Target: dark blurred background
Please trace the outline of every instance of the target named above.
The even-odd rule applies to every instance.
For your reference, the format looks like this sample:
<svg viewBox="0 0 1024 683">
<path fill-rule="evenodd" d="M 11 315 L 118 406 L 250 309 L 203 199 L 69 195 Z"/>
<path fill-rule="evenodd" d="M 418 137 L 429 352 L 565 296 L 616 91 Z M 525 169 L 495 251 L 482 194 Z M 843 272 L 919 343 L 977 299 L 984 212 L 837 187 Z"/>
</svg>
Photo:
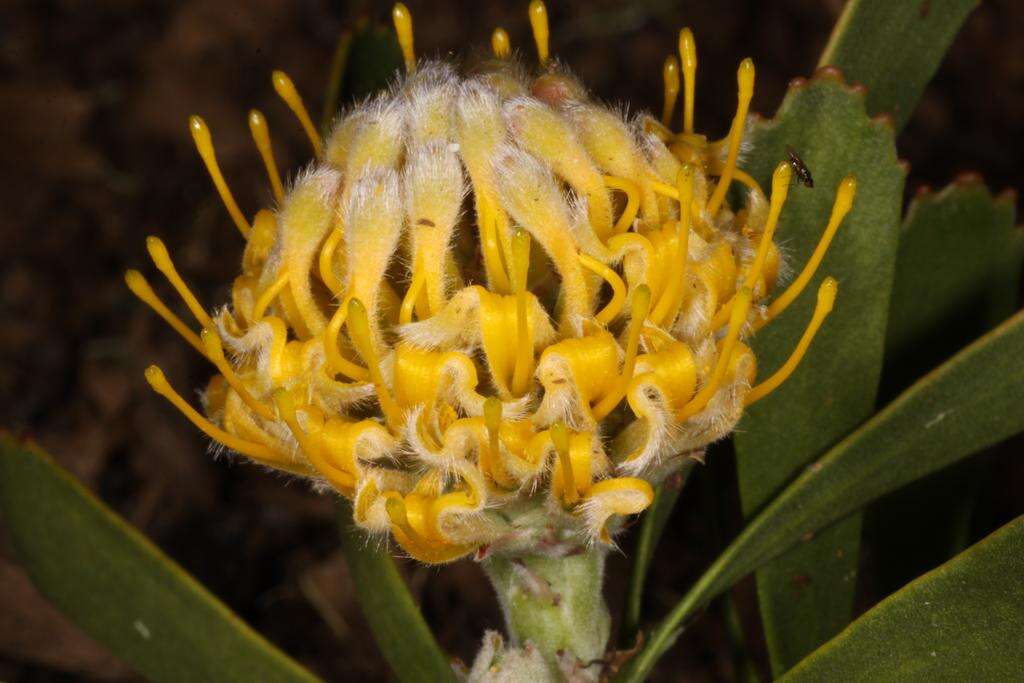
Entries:
<svg viewBox="0 0 1024 683">
<path fill-rule="evenodd" d="M 241 244 L 195 153 L 185 125 L 189 114 L 201 113 L 211 126 L 224 172 L 247 215 L 270 201 L 261 164 L 249 137 L 245 115 L 255 105 L 268 115 L 280 166 L 292 174 L 308 160 L 309 148 L 296 122 L 272 92 L 270 71 L 285 68 L 317 114 L 336 39 L 361 16 L 388 22 L 390 5 L 322 0 L 226 2 L 36 1 L 0 5 L 0 313 L 0 424 L 35 436 L 57 459 L 272 641 L 328 680 L 388 680 L 359 610 L 337 543 L 331 501 L 253 467 L 212 460 L 202 437 L 146 386 L 141 374 L 146 364 L 158 362 L 178 387 L 202 386 L 211 371 L 174 333 L 126 291 L 121 274 L 130 266 L 151 274 L 143 238 L 153 232 L 167 241 L 182 273 L 209 307 L 224 301 L 239 264 Z M 841 0 L 602 1 L 549 0 L 554 49 L 602 99 L 660 111 L 661 65 L 683 24 L 693 27 L 700 51 L 697 126 L 715 136 L 725 134 L 735 101 L 735 66 L 748 54 L 757 62 L 758 87 L 752 108 L 770 116 L 792 77 L 809 75 L 842 7 Z M 972 14 L 899 141 L 900 155 L 912 164 L 907 196 L 926 185 L 940 187 L 964 170 L 981 172 L 994 190 L 1024 186 L 1019 156 L 1024 133 L 1024 12 L 1016 0 L 990 0 Z M 134 675 L 46 604 L 13 560 L 0 528 L 0 681 L 125 680 Z M 670 606 L 739 526 L 731 460 L 726 450 L 687 488 L 654 564 L 647 608 L 657 616 Z M 500 617 L 480 568 L 467 561 L 440 569 L 401 565 L 445 649 L 469 661 L 485 628 L 501 628 Z M 406 0 L 414 15 L 419 55 L 470 55 L 487 47 L 493 26 L 504 25 L 517 47 L 531 47 L 525 1 Z M 661 667 L 661 681 L 719 681 L 736 676 L 719 609 L 713 608 L 695 622 Z M 752 581 L 734 590 L 755 664 L 765 670 Z M 1001 482 L 989 504 L 1013 510 L 1022 475 L 1006 453 L 992 457 Z M 622 603 L 627 563 L 622 555 L 612 554 L 608 592 L 614 610 Z M 879 597 L 869 578 L 863 582 L 863 607 Z M 872 565 L 871 545 L 865 546 L 865 567 Z"/>
</svg>

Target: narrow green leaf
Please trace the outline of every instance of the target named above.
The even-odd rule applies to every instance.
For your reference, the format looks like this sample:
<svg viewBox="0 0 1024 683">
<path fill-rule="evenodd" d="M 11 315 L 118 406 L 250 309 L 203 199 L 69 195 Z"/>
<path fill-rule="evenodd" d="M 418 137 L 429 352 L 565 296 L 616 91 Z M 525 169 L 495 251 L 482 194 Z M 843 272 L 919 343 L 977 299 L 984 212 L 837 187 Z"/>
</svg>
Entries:
<svg viewBox="0 0 1024 683">
<path fill-rule="evenodd" d="M 694 461 L 688 460 L 679 472 L 670 477 L 655 489 L 655 497 L 651 505 L 643 514 L 640 531 L 632 554 L 634 559 L 629 581 L 623 624 L 620 630 L 620 644 L 624 647 L 632 646 L 639 630 L 644 586 L 654 553 L 693 466 Z"/>
<path fill-rule="evenodd" d="M 351 515 L 351 506 L 347 502 L 339 504 L 339 524 L 344 555 L 357 589 L 357 597 L 380 650 L 402 683 L 456 681 L 449 658 L 442 652 L 387 551 L 377 545 L 356 527 Z"/>
<path fill-rule="evenodd" d="M 397 76 L 404 63 L 399 45 L 392 29 L 368 23 L 355 32 L 353 37 L 342 89 L 343 100 L 348 101 L 359 100 L 378 92 Z"/>
<path fill-rule="evenodd" d="M 0 508 L 16 552 L 38 589 L 83 629 L 147 679 L 154 681 L 288 681 L 316 681 L 315 677 L 262 638 L 163 553 L 98 500 L 34 444 L 21 444 L 6 434 L 0 437 Z"/>
<path fill-rule="evenodd" d="M 850 173 L 858 179 L 855 203 L 806 293 L 753 339 L 760 377 L 767 377 L 785 362 L 810 318 L 818 284 L 829 274 L 840 282 L 836 305 L 797 372 L 777 391 L 751 408 L 736 432 L 737 468 L 743 513 L 749 518 L 762 508 L 800 470 L 873 413 L 883 357 L 885 330 L 894 265 L 904 173 L 897 161 L 892 127 L 866 116 L 863 95 L 843 84 L 833 72 L 821 72 L 809 82 L 791 88 L 774 120 L 754 122 L 750 131 L 751 155 L 746 166 L 753 177 L 768 186 L 773 168 L 787 157 L 786 147 L 794 148 L 814 175 L 814 189 L 793 185 L 777 232 L 797 272 L 812 253 L 826 224 L 839 182 Z M 848 624 L 853 603 L 861 520 L 857 515 L 757 572 L 758 595 L 773 671 L 780 674 Z"/>
<path fill-rule="evenodd" d="M 734 670 L 734 679 L 739 683 L 760 683 L 761 679 L 749 651 L 738 606 L 732 592 L 725 592 L 719 601 L 720 612 L 727 638 Z"/>
<path fill-rule="evenodd" d="M 882 397 L 891 397 L 964 346 L 1011 315 L 1015 307 L 1024 250 L 1024 232 L 1016 228 L 1013 196 L 994 197 L 977 176 L 964 176 L 940 192 L 921 194 L 912 202 L 901 231 L 887 337 L 887 354 L 882 386 Z M 887 594 L 961 551 L 967 544 L 971 515 L 984 471 L 984 462 L 970 461 L 936 474 L 880 501 L 869 511 L 866 535 L 874 548 L 880 590 Z"/>
<path fill-rule="evenodd" d="M 392 29 L 373 23 L 364 18 L 357 22 L 353 30 L 343 32 L 339 38 L 332 60 L 324 99 L 321 126 L 324 133 L 329 133 L 329 127 L 342 103 L 356 101 L 372 95 L 385 88 L 400 72 L 404 63 L 395 33 Z"/>
<path fill-rule="evenodd" d="M 820 59 L 819 66 L 832 65 L 840 68 L 851 82 L 863 83 L 868 87 L 867 104 L 870 115 L 888 113 L 893 115 L 898 130 L 903 128 L 965 19 L 978 4 L 978 0 L 849 0 Z"/>
<path fill-rule="evenodd" d="M 1024 430 L 1024 409 L 1019 398 L 1024 394 L 1024 316 L 1023 311 L 964 350 L 917 383 L 807 469 L 775 499 L 743 531 L 717 559 L 650 636 L 644 649 L 629 663 L 617 680 L 632 682 L 643 681 L 660 655 L 672 645 L 686 619 L 733 583 L 801 541 L 807 543 L 818 532 L 878 498 Z"/>
<path fill-rule="evenodd" d="M 341 99 L 342 89 L 347 71 L 348 60 L 352 49 L 353 32 L 345 30 L 339 37 L 331 63 L 323 105 L 320 129 L 323 134 L 327 134 L 337 112 Z"/>
<path fill-rule="evenodd" d="M 1024 623 L 1024 517 L 1019 517 L 939 568 L 923 576 L 880 603 L 793 669 L 783 680 L 794 683 L 804 681 L 871 682 L 919 680 L 954 681 L 1018 681 L 1024 668 L 1024 647 L 1020 647 Z"/>
</svg>

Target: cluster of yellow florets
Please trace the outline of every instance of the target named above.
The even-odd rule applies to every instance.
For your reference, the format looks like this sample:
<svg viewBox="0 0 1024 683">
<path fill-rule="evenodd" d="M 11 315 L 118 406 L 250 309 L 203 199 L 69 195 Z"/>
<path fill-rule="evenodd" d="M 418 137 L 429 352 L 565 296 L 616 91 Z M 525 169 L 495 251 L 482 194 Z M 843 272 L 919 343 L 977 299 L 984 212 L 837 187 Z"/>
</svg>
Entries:
<svg viewBox="0 0 1024 683">
<path fill-rule="evenodd" d="M 409 12 L 396 6 L 396 23 L 408 72 L 392 89 L 342 115 L 322 144 L 288 78 L 277 71 L 273 85 L 296 112 L 317 151 L 317 161 L 283 193 L 262 116 L 253 111 L 249 122 L 281 206 L 258 212 L 250 226 L 234 202 L 216 163 L 209 131 L 197 116 L 191 122 L 193 137 L 219 191 L 247 242 L 230 304 L 211 317 L 188 290 L 159 239 L 149 238 L 150 254 L 204 328 L 198 336 L 163 305 L 137 271 L 128 273 L 128 284 L 218 368 L 204 399 L 205 418 L 187 404 L 153 365 L 148 381 L 212 438 L 259 463 L 325 483 L 353 500 L 356 522 L 371 531 L 392 533 L 405 551 L 424 562 L 445 562 L 478 550 L 554 552 L 586 542 L 608 543 L 622 516 L 640 512 L 653 501 L 652 484 L 732 429 L 746 406 L 774 389 L 791 373 L 833 304 L 835 281 L 825 280 L 813 319 L 788 364 L 756 386 L 756 358 L 742 340 L 779 314 L 806 286 L 853 199 L 854 181 L 843 181 L 823 240 L 805 270 L 767 306 L 778 279 L 781 258 L 772 238 L 792 178 L 789 163 L 780 164 L 773 177 L 771 199 L 737 165 L 755 73 L 749 59 L 739 67 L 739 106 L 728 137 L 716 143 L 692 132 L 696 50 L 688 29 L 680 34 L 680 58 L 665 62 L 666 103 L 661 122 L 645 116 L 630 120 L 590 99 L 582 85 L 547 58 L 547 22 L 542 2 L 529 8 L 541 65 L 532 74 L 510 56 L 508 37 L 500 28 L 493 36 L 495 59 L 467 78 L 443 62 L 415 63 Z M 735 212 L 725 200 L 734 179 L 746 186 L 746 205 Z M 683 131 L 670 131 L 682 71 L 684 84 Z"/>
</svg>

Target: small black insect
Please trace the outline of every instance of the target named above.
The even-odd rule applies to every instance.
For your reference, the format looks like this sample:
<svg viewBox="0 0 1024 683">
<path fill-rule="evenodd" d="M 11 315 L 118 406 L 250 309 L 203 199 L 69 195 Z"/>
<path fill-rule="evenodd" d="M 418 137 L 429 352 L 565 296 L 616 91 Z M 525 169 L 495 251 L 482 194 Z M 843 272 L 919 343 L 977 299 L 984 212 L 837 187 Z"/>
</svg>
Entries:
<svg viewBox="0 0 1024 683">
<path fill-rule="evenodd" d="M 786 146 L 786 152 L 789 158 L 789 162 L 797 176 L 799 181 L 808 188 L 814 188 L 813 178 L 810 171 L 804 162 L 792 147 Z"/>
</svg>

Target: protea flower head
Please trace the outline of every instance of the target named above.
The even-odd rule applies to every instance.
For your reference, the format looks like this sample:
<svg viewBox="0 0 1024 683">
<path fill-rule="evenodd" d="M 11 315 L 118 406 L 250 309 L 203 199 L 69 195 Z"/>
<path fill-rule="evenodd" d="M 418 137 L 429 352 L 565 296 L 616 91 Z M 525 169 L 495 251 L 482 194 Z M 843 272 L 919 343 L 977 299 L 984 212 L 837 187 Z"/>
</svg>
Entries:
<svg viewBox="0 0 1024 683">
<path fill-rule="evenodd" d="M 837 283 L 826 278 L 806 332 L 781 370 L 762 380 L 747 340 L 802 294 L 852 203 L 856 182 L 850 177 L 839 186 L 830 220 L 811 259 L 781 292 L 782 257 L 772 238 L 793 180 L 791 163 L 782 160 L 772 178 L 770 197 L 738 167 L 755 73 L 749 58 L 738 67 L 738 105 L 727 138 L 716 142 L 694 132 L 695 45 L 689 29 L 680 32 L 680 54 L 664 63 L 665 104 L 660 120 L 644 114 L 630 119 L 596 101 L 562 65 L 549 58 L 547 18 L 542 2 L 529 6 L 539 62 L 530 68 L 513 56 L 504 30 L 493 33 L 494 58 L 466 76 L 444 61 L 415 61 L 410 13 L 400 4 L 393 12 L 407 72 L 387 90 L 342 114 L 322 142 L 288 76 L 275 71 L 274 87 L 296 113 L 314 147 L 317 159 L 285 191 L 277 173 L 263 116 L 253 111 L 248 120 L 279 205 L 246 221 L 219 170 L 209 130 L 198 116 L 189 123 L 200 154 L 246 244 L 229 303 L 211 314 L 190 292 L 158 237 L 149 237 L 149 253 L 203 328 L 199 335 L 169 311 L 137 271 L 127 273 L 127 284 L 216 368 L 198 412 L 175 391 L 155 365 L 145 372 L 150 384 L 213 440 L 257 463 L 304 477 L 352 499 L 355 521 L 370 532 L 392 535 L 407 554 L 426 563 L 444 563 L 472 553 L 565 553 L 586 544 L 610 544 L 624 517 L 644 510 L 653 500 L 652 486 L 732 430 L 746 407 L 772 391 L 792 373 L 833 305 Z M 726 195 L 735 182 L 743 188 L 741 205 L 731 207 Z M 682 129 L 672 129 L 679 90 L 683 91 Z"/>
</svg>

